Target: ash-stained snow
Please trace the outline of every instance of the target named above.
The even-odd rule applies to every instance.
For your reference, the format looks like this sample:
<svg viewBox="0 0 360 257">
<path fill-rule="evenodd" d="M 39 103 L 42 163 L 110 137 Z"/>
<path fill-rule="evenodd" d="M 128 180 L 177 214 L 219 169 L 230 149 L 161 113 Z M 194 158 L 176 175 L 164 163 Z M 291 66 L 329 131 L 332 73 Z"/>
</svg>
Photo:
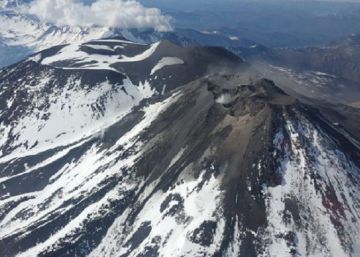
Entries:
<svg viewBox="0 0 360 257">
<path fill-rule="evenodd" d="M 359 225 L 360 221 L 359 208 L 360 204 L 359 171 L 355 164 L 351 162 L 345 153 L 338 149 L 333 141 L 320 129 L 312 124 L 302 115 L 296 113 L 296 119 L 292 118 L 285 114 L 284 118 L 287 122 L 286 126 L 278 131 L 274 140 L 278 158 L 282 161 L 279 171 L 283 176 L 282 184 L 275 187 L 264 186 L 264 192 L 266 196 L 268 228 L 265 234 L 270 243 L 266 244 L 267 256 L 293 256 L 295 253 L 300 256 L 357 256 L 360 239 Z"/>
<path fill-rule="evenodd" d="M 68 77 L 64 86 L 60 88 L 51 86 L 57 79 L 54 73 L 50 72 L 42 72 L 42 77 L 38 78 L 36 87 L 29 85 L 26 79 L 21 82 L 16 90 L 26 93 L 31 103 L 18 117 L 14 117 L 11 123 L 3 126 L 4 137 L 2 138 L 0 148 L 2 148 L 8 143 L 7 147 L 16 148 L 8 158 L 14 158 L 18 154 L 28 153 L 26 154 L 34 153 L 58 146 L 68 144 L 94 134 L 125 115 L 143 99 L 151 97 L 155 92 L 147 82 L 135 86 L 129 79 L 125 79 L 122 84 L 114 85 L 107 81 L 102 82 L 93 86 L 87 85 L 83 85 L 81 79 L 75 75 Z M 4 117 L 12 111 L 9 109 L 0 115 Z M 13 137 L 12 142 L 7 142 L 7 137 Z M 51 93 L 44 92 L 47 88 L 51 88 Z M 18 96 L 17 103 L 22 100 Z"/>
<path fill-rule="evenodd" d="M 241 242 L 241 236 L 240 225 L 238 219 L 238 217 L 236 217 L 236 221 L 234 225 L 234 228 L 233 239 L 230 243 L 228 248 L 225 252 L 223 257 L 227 257 L 240 256 Z"/>
<path fill-rule="evenodd" d="M 65 218 L 67 213 L 82 205 L 82 201 L 93 197 L 98 198 L 97 194 L 103 190 L 110 189 L 95 202 L 89 204 L 79 212 L 65 225 L 54 230 L 51 236 L 16 256 L 35 256 L 48 251 L 56 251 L 62 244 L 71 242 L 84 235 L 86 226 L 94 220 L 100 219 L 106 215 L 111 215 L 111 207 L 113 203 L 125 204 L 132 192 L 137 193 L 142 182 L 129 171 L 141 154 L 141 147 L 143 143 L 138 137 L 169 105 L 179 95 L 174 95 L 163 101 L 147 106 L 142 109 L 144 116 L 134 129 L 122 136 L 118 143 L 122 142 L 120 152 L 109 149 L 100 149 L 96 143 L 88 146 L 80 158 L 74 159 L 64 165 L 59 167 L 49 179 L 49 183 L 39 191 L 12 196 L 11 194 L 1 198 L 0 207 L 4 208 L 10 204 L 18 202 L 0 221 L 0 241 L 20 233 L 21 237 L 25 237 L 40 227 L 46 227 L 48 217 L 55 219 Z M 65 150 L 39 164 L 35 167 L 30 167 L 18 176 L 22 176 L 31 173 L 41 177 L 40 166 L 49 166 L 58 161 L 75 149 L 82 148 L 94 139 L 88 138 L 75 145 L 66 146 Z M 14 177 L 2 178 L 1 183 L 5 184 Z M 129 151 L 133 153 L 124 158 L 119 158 Z M 112 183 L 120 179 L 123 183 Z"/>
<path fill-rule="evenodd" d="M 168 256 L 197 256 L 205 253 L 210 256 L 220 249 L 221 244 L 224 231 L 225 222 L 222 216 L 222 209 L 221 205 L 222 193 L 219 186 L 219 179 L 212 176 L 208 179 L 205 178 L 205 170 L 198 179 L 192 178 L 190 174 L 192 167 L 187 167 L 184 172 L 185 176 L 179 178 L 175 186 L 166 192 L 154 192 L 148 196 L 141 197 L 147 200 L 131 227 L 127 226 L 124 216 L 119 217 L 114 223 L 101 243 L 92 253 L 90 256 L 138 256 L 147 253 L 151 248 L 157 256 L 165 257 Z M 195 243 L 192 237 L 198 228 L 206 221 L 212 221 L 217 224 L 216 229 L 213 233 L 213 238 L 210 246 L 204 246 L 198 243 Z M 148 223 L 150 227 L 150 231 L 144 240 L 134 248 L 126 244 L 143 225 Z M 169 197 L 173 197 L 173 201 L 168 201 Z M 158 249 L 157 250 L 157 246 L 162 246 Z"/>
</svg>

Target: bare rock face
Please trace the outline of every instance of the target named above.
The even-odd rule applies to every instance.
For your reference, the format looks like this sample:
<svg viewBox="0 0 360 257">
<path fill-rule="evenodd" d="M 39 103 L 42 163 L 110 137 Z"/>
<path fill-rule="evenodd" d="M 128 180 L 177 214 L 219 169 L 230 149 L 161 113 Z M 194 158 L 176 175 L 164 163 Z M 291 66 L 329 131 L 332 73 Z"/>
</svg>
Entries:
<svg viewBox="0 0 360 257">
<path fill-rule="evenodd" d="M 82 52 L 82 60 L 69 57 L 63 49 L 56 49 L 1 72 L 1 95 L 8 105 L 1 107 L 1 130 L 9 136 L 0 140 L 0 244 L 2 256 L 134 256 L 190 256 L 228 257 L 272 256 L 358 256 L 360 236 L 358 228 L 360 220 L 360 151 L 356 140 L 330 121 L 313 105 L 307 105 L 282 91 L 271 81 L 253 76 L 243 69 L 243 63 L 227 52 L 192 49 L 189 55 L 174 56 L 185 61 L 192 70 L 202 60 L 213 60 L 215 65 L 219 55 L 229 64 L 239 63 L 238 72 L 222 73 L 205 72 L 201 69 L 188 81 L 159 92 L 160 84 L 151 84 L 151 76 L 173 76 L 182 81 L 185 71 L 168 64 L 150 75 L 163 57 L 169 57 L 167 48 L 150 46 L 135 46 L 128 42 L 116 43 L 124 46 L 115 51 L 122 51 L 113 63 L 103 63 L 105 57 Z M 92 49 L 114 49 L 115 45 L 98 42 Z M 130 74 L 125 73 L 130 56 L 133 64 Z M 27 80 L 18 82 L 20 72 L 25 72 Z M 148 83 L 143 83 L 144 70 L 149 73 Z M 10 86 L 11 82 L 20 84 L 17 90 Z M 11 99 L 23 104 L 12 105 Z M 65 122 L 72 117 L 71 126 Z"/>
</svg>

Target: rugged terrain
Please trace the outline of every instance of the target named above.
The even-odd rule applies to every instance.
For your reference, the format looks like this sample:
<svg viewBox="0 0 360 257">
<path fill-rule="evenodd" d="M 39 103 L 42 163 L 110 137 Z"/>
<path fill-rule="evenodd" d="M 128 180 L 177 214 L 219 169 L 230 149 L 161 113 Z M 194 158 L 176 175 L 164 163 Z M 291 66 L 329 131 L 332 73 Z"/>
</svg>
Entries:
<svg viewBox="0 0 360 257">
<path fill-rule="evenodd" d="M 242 62 L 238 57 L 220 48 L 182 48 L 167 41 L 147 45 L 134 43 L 121 38 L 113 38 L 93 41 L 81 44 L 60 45 L 38 53 L 15 65 L 6 68 L 1 71 L 1 90 L 0 99 L 1 115 L 0 130 L 3 135 L 0 150 L 3 154 L 18 151 L 23 151 L 27 152 L 32 149 L 41 149 L 47 145 L 58 144 L 81 136 L 84 131 L 89 134 L 105 124 L 109 123 L 129 112 L 131 108 L 139 104 L 142 99 L 158 94 L 163 94 L 178 86 L 185 84 L 210 72 L 218 67 L 226 67 L 236 69 L 241 68 L 248 69 L 248 65 Z"/>
<path fill-rule="evenodd" d="M 250 40 L 225 35 L 202 32 L 191 29 L 186 29 L 176 28 L 172 31 L 160 32 L 153 29 L 124 29 L 120 27 L 94 26 L 74 26 L 64 25 L 62 26 L 43 21 L 32 15 L 24 13 L 23 9 L 27 8 L 25 4 L 32 1 L 8 1 L 3 4 L 7 8 L 0 7 L 0 68 L 13 64 L 36 52 L 55 46 L 73 43 L 78 44 L 101 38 L 108 37 L 122 36 L 132 41 L 144 44 L 148 44 L 167 40 L 183 46 L 211 46 L 234 47 L 249 46 L 255 44 Z"/>
<path fill-rule="evenodd" d="M 2 70 L 0 74 L 0 132 L 4 135 L 0 142 L 0 244 L 2 256 L 196 256 L 242 256 L 348 256 L 357 257 L 360 250 L 360 233 L 358 229 L 360 220 L 360 154 L 359 145 L 351 130 L 335 123 L 322 106 L 310 101 L 306 102 L 286 93 L 269 80 L 263 79 L 238 57 L 221 48 L 182 48 L 168 42 L 155 43 L 150 45 L 132 43 L 122 38 L 115 38 L 54 47 L 36 54 L 17 64 Z"/>
</svg>

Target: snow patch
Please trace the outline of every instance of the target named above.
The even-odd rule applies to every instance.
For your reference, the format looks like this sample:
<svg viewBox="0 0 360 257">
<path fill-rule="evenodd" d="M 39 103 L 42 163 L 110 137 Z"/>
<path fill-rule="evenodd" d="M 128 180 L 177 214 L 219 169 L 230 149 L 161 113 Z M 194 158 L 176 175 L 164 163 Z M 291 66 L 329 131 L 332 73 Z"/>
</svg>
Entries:
<svg viewBox="0 0 360 257">
<path fill-rule="evenodd" d="M 156 72 L 167 66 L 177 65 L 181 65 L 184 64 L 184 61 L 179 58 L 175 57 L 164 57 L 155 65 L 151 71 L 151 75 L 155 74 Z"/>
<path fill-rule="evenodd" d="M 130 56 L 120 55 L 122 56 L 114 55 L 89 54 L 81 50 L 81 44 L 71 44 L 63 48 L 55 55 L 44 58 L 41 63 L 44 65 L 50 65 L 58 68 L 69 69 L 85 69 L 108 70 L 119 72 L 111 66 L 114 64 L 124 62 L 139 62 L 144 60 L 150 57 L 156 50 L 159 44 L 160 43 L 156 43 L 149 46 L 147 50 L 134 56 Z M 70 62 L 70 65 L 65 65 L 66 62 Z M 101 48 L 98 45 L 97 48 Z"/>
</svg>

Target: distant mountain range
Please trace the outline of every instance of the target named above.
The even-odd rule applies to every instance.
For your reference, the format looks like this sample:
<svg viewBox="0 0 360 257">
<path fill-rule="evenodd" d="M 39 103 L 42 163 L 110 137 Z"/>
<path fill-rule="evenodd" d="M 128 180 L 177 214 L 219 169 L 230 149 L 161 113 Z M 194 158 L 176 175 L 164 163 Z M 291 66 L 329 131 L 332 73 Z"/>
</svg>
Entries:
<svg viewBox="0 0 360 257">
<path fill-rule="evenodd" d="M 334 75 L 350 80 L 360 82 L 360 36 L 354 34 L 343 40 L 340 40 L 323 47 L 310 47 L 297 49 L 283 48 L 277 48 L 273 49 L 260 45 L 248 48 L 237 49 L 241 55 L 252 60 L 264 60 L 272 63 L 276 65 L 281 65 L 285 67 L 289 67 L 299 69 L 315 70 Z"/>
<path fill-rule="evenodd" d="M 326 46 L 320 47 L 311 47 L 295 49 L 285 48 L 270 48 L 259 44 L 249 47 L 232 48 L 233 51 L 253 64 L 267 76 L 272 78 L 279 83 L 281 82 L 291 90 L 310 97 L 324 100 L 328 102 L 342 103 L 350 106 L 359 107 L 360 97 L 359 82 L 360 84 L 360 51 L 359 36 L 354 34 L 344 39 L 333 42 Z"/>
<path fill-rule="evenodd" d="M 153 30 L 126 30 L 114 28 L 98 27 L 79 27 L 65 26 L 61 27 L 42 22 L 35 17 L 20 13 L 14 8 L 0 9 L 0 67 L 4 67 L 20 60 L 33 53 L 53 46 L 70 43 L 79 43 L 101 38 L 119 36 L 123 36 L 135 42 L 144 43 L 151 43 L 163 40 L 169 40 L 181 45 L 205 45 L 229 47 L 237 47 L 253 45 L 253 41 L 233 37 L 215 33 L 201 32 L 189 29 L 177 29 L 172 32 L 157 32 Z"/>
<path fill-rule="evenodd" d="M 185 0 L 181 1 L 152 0 L 151 5 L 160 9 L 174 18 L 174 23 L 175 27 L 186 28 L 192 28 L 200 31 L 207 30 L 237 37 L 250 39 L 263 45 L 270 47 L 288 47 L 295 48 L 326 45 L 330 42 L 354 33 L 360 33 L 360 27 L 355 24 L 360 24 L 360 2 L 352 1 L 269 1 L 265 0 L 255 1 L 240 1 L 236 0 L 218 1 L 206 1 L 202 0 L 196 1 Z M 147 0 L 141 1 L 145 4 Z"/>
<path fill-rule="evenodd" d="M 64 44 L 72 42 L 81 42 L 93 39 L 107 36 L 112 34 L 107 28 L 89 28 L 71 27 L 67 26 L 63 27 L 59 27 L 41 22 L 37 18 L 19 13 L 14 10 L 5 9 L 0 11 L 0 67 L 6 66 L 22 59 L 28 55 L 55 45 Z"/>
</svg>

